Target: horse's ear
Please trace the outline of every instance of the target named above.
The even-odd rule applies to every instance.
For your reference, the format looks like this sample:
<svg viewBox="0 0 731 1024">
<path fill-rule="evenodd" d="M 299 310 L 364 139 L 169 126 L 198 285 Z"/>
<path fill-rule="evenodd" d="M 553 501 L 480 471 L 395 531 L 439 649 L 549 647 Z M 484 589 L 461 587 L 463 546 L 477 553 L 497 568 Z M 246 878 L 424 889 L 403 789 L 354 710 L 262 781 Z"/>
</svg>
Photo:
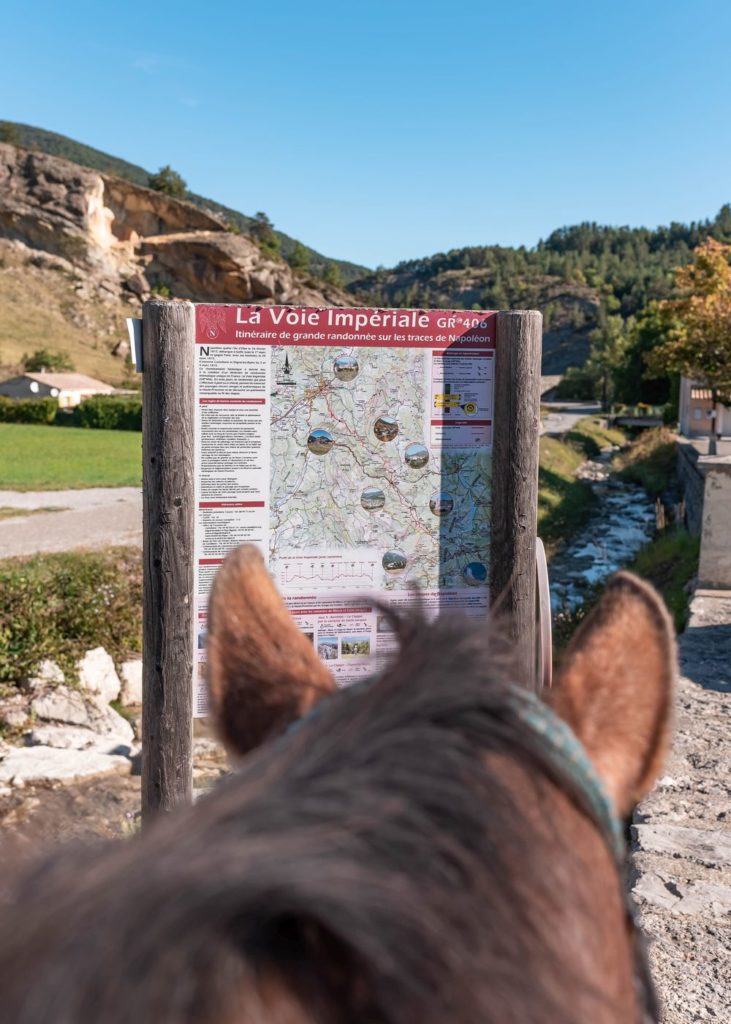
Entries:
<svg viewBox="0 0 731 1024">
<path fill-rule="evenodd" d="M 251 545 L 243 545 L 230 553 L 217 573 L 209 600 L 207 635 L 207 682 L 213 714 L 223 740 L 232 752 L 243 755 L 272 736 L 281 733 L 291 723 L 303 715 L 324 695 L 336 689 L 333 678 L 315 652 L 313 644 L 298 628 L 278 592 L 257 549 Z"/>
<path fill-rule="evenodd" d="M 616 813 L 624 818 L 652 785 L 661 769 L 670 739 L 673 690 L 676 673 L 675 641 L 671 623 L 661 599 L 651 587 L 629 573 L 620 573 L 611 580 L 601 601 L 578 630 L 564 656 L 550 700 L 558 714 L 568 722 L 583 743 L 614 802 Z"/>
</svg>

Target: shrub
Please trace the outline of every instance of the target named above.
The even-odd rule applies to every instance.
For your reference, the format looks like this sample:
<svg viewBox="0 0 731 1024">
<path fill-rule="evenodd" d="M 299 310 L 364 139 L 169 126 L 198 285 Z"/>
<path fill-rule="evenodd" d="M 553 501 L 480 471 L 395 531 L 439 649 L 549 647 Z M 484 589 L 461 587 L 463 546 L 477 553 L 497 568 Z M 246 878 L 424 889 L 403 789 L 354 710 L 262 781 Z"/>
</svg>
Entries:
<svg viewBox="0 0 731 1024">
<path fill-rule="evenodd" d="M 555 396 L 557 401 L 591 401 L 595 399 L 597 394 L 597 385 L 596 376 L 584 368 L 569 367 L 555 389 Z"/>
<path fill-rule="evenodd" d="M 81 402 L 73 411 L 73 422 L 75 426 L 84 428 L 140 431 L 142 427 L 142 398 L 138 396 L 124 396 L 96 395 Z"/>
<path fill-rule="evenodd" d="M 148 176 L 148 187 L 155 190 L 179 199 L 185 198 L 187 194 L 187 184 L 179 173 L 173 170 L 168 164 L 159 169 L 157 173 Z"/>
<path fill-rule="evenodd" d="M 0 396 L 0 422 L 13 423 L 23 423 L 48 424 L 53 422 L 58 411 L 58 402 L 56 398 L 47 397 L 35 399 L 14 399 Z"/>
<path fill-rule="evenodd" d="M 618 456 L 615 462 L 620 478 L 642 485 L 650 496 L 657 497 L 670 487 L 674 480 L 676 468 L 677 451 L 673 435 L 663 427 L 644 431 L 632 446 Z"/>
<path fill-rule="evenodd" d="M 134 652 L 141 651 L 142 568 L 140 553 L 135 549 L 112 549 L 99 552 L 51 554 L 0 562 L 0 683 L 14 682 L 32 673 L 43 658 L 52 658 L 73 679 L 76 661 L 89 649 L 102 645 L 118 663 Z"/>
<path fill-rule="evenodd" d="M 43 348 L 36 350 L 29 355 L 25 353 L 22 359 L 24 369 L 29 372 L 50 371 L 73 371 L 75 367 L 68 353 L 61 351 L 53 352 L 47 349 Z"/>
</svg>

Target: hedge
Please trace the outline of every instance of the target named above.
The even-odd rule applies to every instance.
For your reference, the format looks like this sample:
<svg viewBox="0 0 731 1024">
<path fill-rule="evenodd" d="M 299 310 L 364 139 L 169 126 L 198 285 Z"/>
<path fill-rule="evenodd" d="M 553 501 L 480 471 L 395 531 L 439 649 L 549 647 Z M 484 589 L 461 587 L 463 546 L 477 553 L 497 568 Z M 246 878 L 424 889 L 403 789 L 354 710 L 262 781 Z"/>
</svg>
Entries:
<svg viewBox="0 0 731 1024">
<path fill-rule="evenodd" d="M 137 396 L 122 396 L 98 395 L 83 400 L 73 411 L 73 425 L 84 428 L 139 431 L 142 427 L 142 398 Z"/>
<path fill-rule="evenodd" d="M 72 681 L 75 674 L 75 663 L 88 650 L 102 645 L 118 664 L 131 654 L 141 650 L 142 564 L 138 549 L 111 549 L 99 552 L 50 554 L 0 561 L 0 684 L 17 682 L 32 673 L 45 657 L 56 661 Z"/>
<path fill-rule="evenodd" d="M 54 422 L 58 409 L 58 402 L 56 398 L 47 397 L 32 399 L 14 399 L 0 396 L 0 422 L 15 423 L 49 424 Z"/>
</svg>

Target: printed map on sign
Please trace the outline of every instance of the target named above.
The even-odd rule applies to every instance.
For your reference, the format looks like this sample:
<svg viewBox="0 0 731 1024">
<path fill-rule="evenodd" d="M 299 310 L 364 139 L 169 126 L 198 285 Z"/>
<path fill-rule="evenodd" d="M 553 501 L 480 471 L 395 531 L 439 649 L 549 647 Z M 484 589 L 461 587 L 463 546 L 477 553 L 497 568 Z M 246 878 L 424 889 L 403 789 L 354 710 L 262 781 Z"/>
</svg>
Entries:
<svg viewBox="0 0 731 1024">
<path fill-rule="evenodd" d="M 470 312 L 233 306 L 197 306 L 195 358 L 195 470 L 196 714 L 206 713 L 205 681 L 207 598 L 215 574 L 229 551 L 245 542 L 260 549 L 296 622 L 341 686 L 347 685 L 385 666 L 397 646 L 384 605 L 404 609 L 418 601 L 424 615 L 435 615 L 446 609 L 484 616 L 488 606 L 495 329 L 493 314 Z"/>
<path fill-rule="evenodd" d="M 443 406 L 435 408 L 431 389 L 433 353 L 413 349 L 295 348 L 272 348 L 270 567 L 282 586 L 306 585 L 310 579 L 351 587 L 395 589 L 457 587 L 487 582 L 492 455 L 485 447 L 454 451 L 430 444 L 432 413 L 446 419 Z M 323 554 L 304 563 L 292 556 L 301 552 Z M 327 556 L 346 550 L 350 557 L 328 562 Z"/>
</svg>

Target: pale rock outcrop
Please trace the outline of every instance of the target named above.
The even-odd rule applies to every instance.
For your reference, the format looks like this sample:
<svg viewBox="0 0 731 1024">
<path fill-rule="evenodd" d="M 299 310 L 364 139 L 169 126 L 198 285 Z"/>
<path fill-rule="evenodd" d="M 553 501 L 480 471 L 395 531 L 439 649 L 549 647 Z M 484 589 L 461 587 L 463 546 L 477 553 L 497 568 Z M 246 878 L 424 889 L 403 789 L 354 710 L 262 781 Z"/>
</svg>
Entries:
<svg viewBox="0 0 731 1024">
<path fill-rule="evenodd" d="M 127 757 L 102 753 L 95 750 L 84 750 L 64 749 L 46 746 L 36 747 L 13 748 L 0 759 L 0 783 L 7 783 L 17 786 L 44 780 L 57 781 L 65 781 L 114 773 L 130 773 L 130 762 Z"/>
<path fill-rule="evenodd" d="M 120 672 L 122 684 L 121 693 L 121 703 L 125 707 L 142 705 L 142 660 L 136 659 L 123 662 L 120 668 Z"/>
<path fill-rule="evenodd" d="M 6 144 L 0 144 L 0 238 L 12 239 L 83 273 L 76 291 L 87 298 L 99 297 L 107 301 L 123 297 L 134 305 L 149 297 L 155 288 L 167 287 L 173 296 L 197 301 L 274 303 L 324 306 L 352 304 L 352 297 L 337 288 L 312 279 L 307 281 L 296 275 L 285 261 L 267 256 L 251 238 L 230 232 L 221 216 L 193 204 L 110 175 L 97 173 L 55 156 L 31 152 Z"/>
<path fill-rule="evenodd" d="M 0 724 L 13 729 L 24 728 L 30 720 L 28 702 L 27 698 L 21 694 L 10 696 L 0 700 Z"/>
<path fill-rule="evenodd" d="M 99 647 L 87 652 L 77 663 L 77 667 L 80 685 L 82 689 L 98 695 L 106 702 L 114 701 L 120 696 L 121 684 L 114 665 L 113 659 L 103 647 Z"/>
<path fill-rule="evenodd" d="M 62 670 L 55 662 L 50 659 L 44 659 L 39 664 L 32 675 L 22 680 L 20 684 L 23 689 L 32 690 L 42 689 L 50 685 L 56 685 L 65 683 L 65 676 Z"/>
</svg>

